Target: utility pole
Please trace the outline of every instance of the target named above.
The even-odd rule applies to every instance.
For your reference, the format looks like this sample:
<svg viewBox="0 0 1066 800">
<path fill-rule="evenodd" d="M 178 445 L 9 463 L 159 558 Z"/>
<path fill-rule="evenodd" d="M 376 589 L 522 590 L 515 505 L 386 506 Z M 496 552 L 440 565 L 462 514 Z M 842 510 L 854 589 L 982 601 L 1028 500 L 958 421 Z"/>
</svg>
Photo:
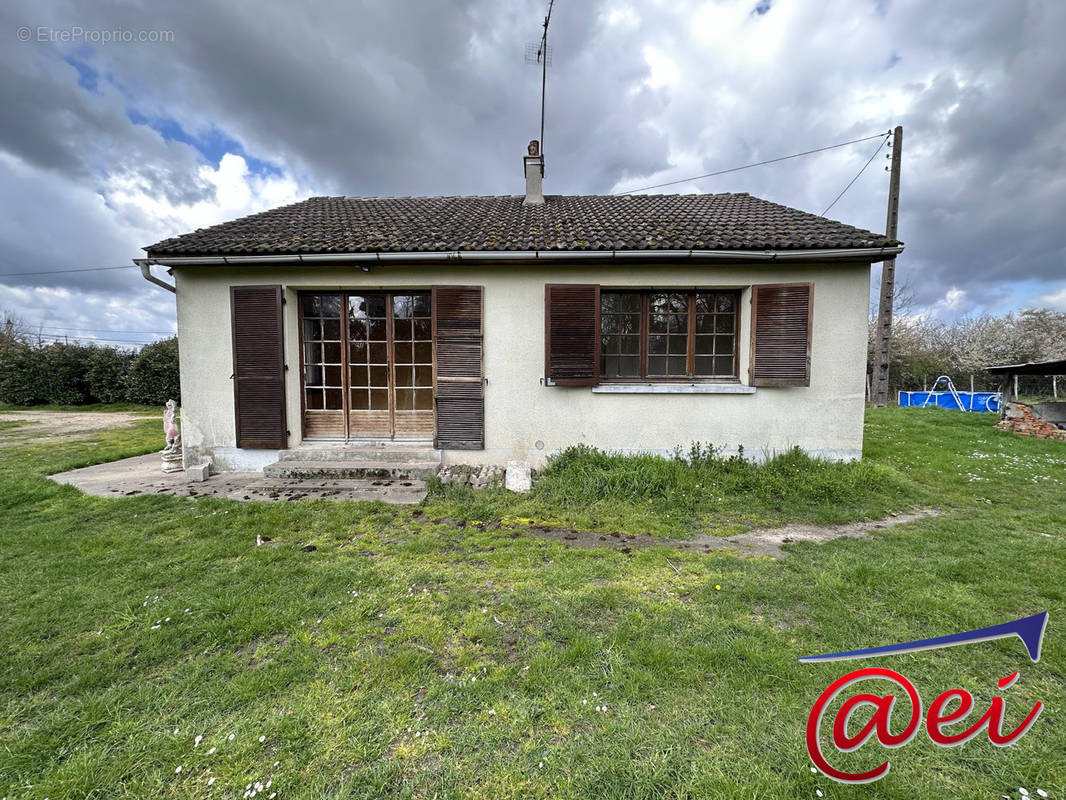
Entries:
<svg viewBox="0 0 1066 800">
<path fill-rule="evenodd" d="M 888 390 L 891 355 L 892 320 L 893 314 L 895 257 L 883 261 L 878 315 L 875 332 L 873 364 L 874 384 L 873 401 L 875 406 L 884 407 L 888 401 Z M 891 240 L 897 239 L 898 212 L 903 131 L 902 126 L 897 126 L 893 133 L 888 204 L 886 224 L 886 236 Z"/>
</svg>

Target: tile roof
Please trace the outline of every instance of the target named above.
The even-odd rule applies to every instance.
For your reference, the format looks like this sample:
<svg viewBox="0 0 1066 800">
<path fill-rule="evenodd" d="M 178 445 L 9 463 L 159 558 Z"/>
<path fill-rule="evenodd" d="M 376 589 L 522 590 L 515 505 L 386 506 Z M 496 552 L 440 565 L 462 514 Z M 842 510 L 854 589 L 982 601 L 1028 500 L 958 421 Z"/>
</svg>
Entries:
<svg viewBox="0 0 1066 800">
<path fill-rule="evenodd" d="M 584 251 L 609 250 L 791 250 L 883 247 L 898 243 L 878 234 L 737 192 L 728 194 L 573 196 L 548 196 L 543 205 L 523 205 L 523 196 L 387 198 L 317 197 L 161 241 L 144 249 L 152 257 L 184 255 L 188 256 L 328 253 L 553 250 Z"/>
</svg>

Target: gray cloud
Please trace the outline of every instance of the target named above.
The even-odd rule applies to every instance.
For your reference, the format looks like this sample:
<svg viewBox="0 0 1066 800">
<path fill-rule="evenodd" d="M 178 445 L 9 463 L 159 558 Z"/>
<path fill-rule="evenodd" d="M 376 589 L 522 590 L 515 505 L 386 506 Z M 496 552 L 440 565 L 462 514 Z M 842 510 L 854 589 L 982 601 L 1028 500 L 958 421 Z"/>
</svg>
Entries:
<svg viewBox="0 0 1066 800">
<path fill-rule="evenodd" d="M 20 221 L 0 224 L 0 272 L 87 265 L 87 259 L 121 263 L 155 238 L 184 232 L 182 217 L 110 204 L 109 181 L 142 189 L 174 206 L 214 200 L 216 187 L 199 174 L 205 158 L 193 147 L 130 121 L 128 112 L 177 121 L 188 134 L 207 139 L 220 133 L 319 194 L 507 194 L 521 191 L 520 155 L 539 129 L 539 71 L 523 63 L 524 44 L 537 38 L 546 2 L 323 2 L 312 4 L 253 2 L 154 4 L 108 0 L 90 6 L 25 0 L 0 8 L 0 35 L 12 36 L 18 25 L 172 31 L 172 42 L 84 46 L 12 41 L 0 50 L 0 175 L 0 210 Z M 1066 26 L 1066 5 L 1050 0 L 1011 3 L 901 2 L 875 4 L 776 2 L 757 15 L 753 4 L 619 3 L 559 1 L 553 18 L 546 143 L 548 192 L 603 193 L 725 168 L 882 131 L 901 121 L 906 130 L 900 234 L 909 247 L 898 265 L 924 304 L 933 304 L 954 286 L 967 290 L 967 307 L 1006 308 L 1062 289 L 1065 256 L 1058 232 L 1066 205 L 1066 184 L 1059 178 L 1066 155 L 1066 57 L 1057 39 Z M 819 213 L 857 172 L 878 143 L 871 143 L 664 190 L 745 191 Z M 883 228 L 886 176 L 878 159 L 833 210 L 831 216 L 874 230 Z M 30 283 L 133 296 L 124 276 L 105 273 L 35 279 Z M 100 75 L 94 92 L 78 86 L 78 73 L 63 57 L 81 58 Z"/>
</svg>

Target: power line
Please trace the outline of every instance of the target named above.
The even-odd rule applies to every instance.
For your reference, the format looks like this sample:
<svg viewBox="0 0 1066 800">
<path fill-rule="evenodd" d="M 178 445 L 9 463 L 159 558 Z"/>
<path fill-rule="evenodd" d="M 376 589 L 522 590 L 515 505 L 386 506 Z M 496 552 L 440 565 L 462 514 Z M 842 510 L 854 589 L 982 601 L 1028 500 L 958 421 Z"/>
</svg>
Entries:
<svg viewBox="0 0 1066 800">
<path fill-rule="evenodd" d="M 97 333 L 102 332 L 108 333 L 141 334 L 172 336 L 177 334 L 171 331 L 150 331 L 144 330 L 140 331 L 116 329 L 97 329 L 76 327 L 47 326 L 42 324 L 36 325 L 31 325 L 26 326 L 35 330 L 46 330 L 59 331 L 68 333 L 73 332 L 93 332 Z"/>
<path fill-rule="evenodd" d="M 135 268 L 137 265 L 132 264 L 127 266 L 98 267 L 90 268 L 81 268 L 65 270 L 55 270 L 13 273 L 0 273 L 0 279 L 7 277 L 30 276 L 39 275 L 62 274 L 78 273 L 98 271 L 104 271 Z"/>
<path fill-rule="evenodd" d="M 843 196 L 873 161 L 888 140 L 890 134 L 886 133 L 883 139 L 869 159 L 859 171 L 830 204 L 821 214 L 823 218 L 828 212 Z"/>
<path fill-rule="evenodd" d="M 48 339 L 54 343 L 56 342 L 73 340 L 80 341 L 84 341 L 88 343 L 101 342 L 138 345 L 153 344 L 156 340 L 149 341 L 121 339 L 80 337 L 58 334 L 28 334 L 29 338 Z"/>
<path fill-rule="evenodd" d="M 684 183 L 734 172 L 813 154 L 887 136 L 888 134 L 883 133 L 866 137 L 771 159 L 713 172 L 635 189 L 614 192 L 614 194 L 631 194 L 652 189 Z"/>
</svg>

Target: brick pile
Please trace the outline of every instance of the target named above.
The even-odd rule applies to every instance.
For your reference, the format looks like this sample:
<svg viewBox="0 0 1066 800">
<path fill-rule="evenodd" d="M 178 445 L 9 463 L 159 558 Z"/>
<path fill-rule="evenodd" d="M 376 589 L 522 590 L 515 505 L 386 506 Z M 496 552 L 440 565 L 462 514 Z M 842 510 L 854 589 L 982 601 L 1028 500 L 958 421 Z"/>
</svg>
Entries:
<svg viewBox="0 0 1066 800">
<path fill-rule="evenodd" d="M 1066 441 L 1066 430 L 1059 429 L 1055 423 L 1042 419 L 1035 414 L 1029 406 L 1019 403 L 1008 403 L 1005 417 L 996 425 L 997 429 L 1012 431 L 1019 434 L 1041 439 Z"/>
</svg>

